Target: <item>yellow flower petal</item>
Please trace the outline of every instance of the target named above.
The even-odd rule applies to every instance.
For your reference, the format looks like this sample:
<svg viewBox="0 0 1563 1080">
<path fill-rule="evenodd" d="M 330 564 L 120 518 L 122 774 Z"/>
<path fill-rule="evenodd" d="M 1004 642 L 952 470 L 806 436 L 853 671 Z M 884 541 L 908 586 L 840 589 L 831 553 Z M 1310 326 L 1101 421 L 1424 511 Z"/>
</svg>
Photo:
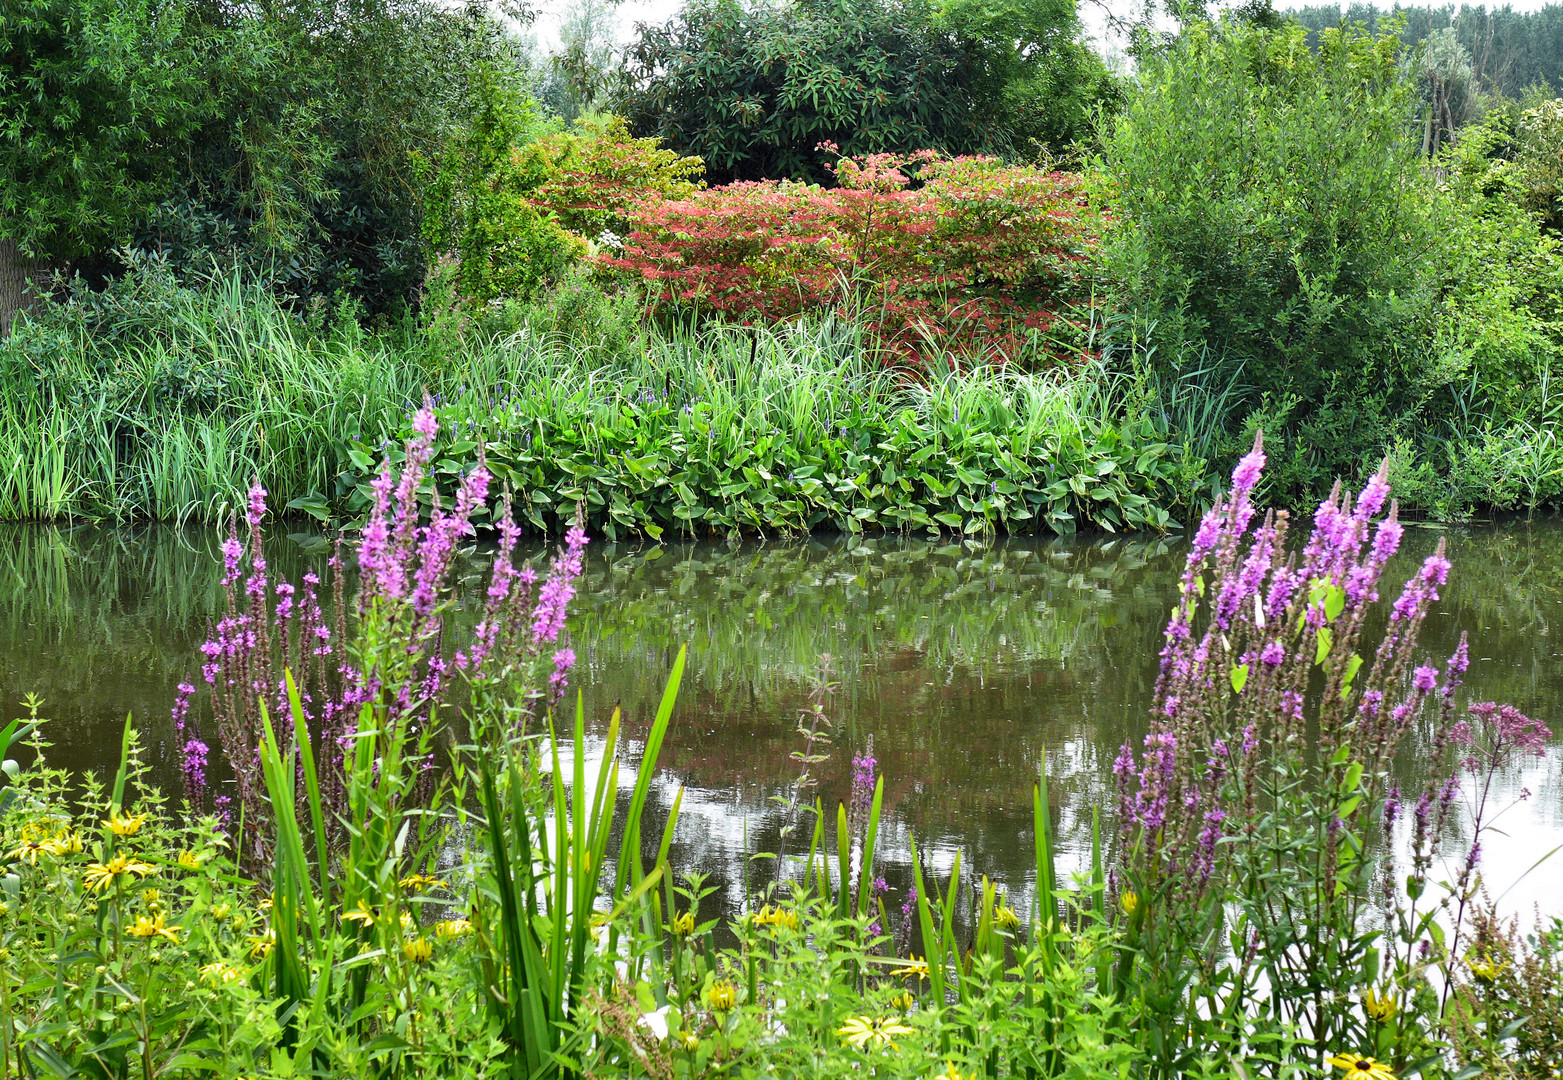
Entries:
<svg viewBox="0 0 1563 1080">
<path fill-rule="evenodd" d="M 1353 1080 L 1398 1080 L 1390 1068 L 1373 1058 L 1354 1054 L 1338 1054 L 1326 1059 L 1326 1063 L 1343 1070 Z"/>
<path fill-rule="evenodd" d="M 715 1012 L 727 1012 L 736 1007 L 737 997 L 737 988 L 733 983 L 726 981 L 716 981 L 708 988 L 705 995 L 708 1008 Z"/>
<path fill-rule="evenodd" d="M 101 823 L 117 836 L 124 837 L 135 835 L 141 828 L 147 818 L 147 814 L 133 815 L 116 814 L 104 820 Z"/>
<path fill-rule="evenodd" d="M 471 931 L 471 923 L 466 919 L 459 918 L 437 922 L 434 928 L 435 935 L 442 940 L 452 940 Z"/>
</svg>

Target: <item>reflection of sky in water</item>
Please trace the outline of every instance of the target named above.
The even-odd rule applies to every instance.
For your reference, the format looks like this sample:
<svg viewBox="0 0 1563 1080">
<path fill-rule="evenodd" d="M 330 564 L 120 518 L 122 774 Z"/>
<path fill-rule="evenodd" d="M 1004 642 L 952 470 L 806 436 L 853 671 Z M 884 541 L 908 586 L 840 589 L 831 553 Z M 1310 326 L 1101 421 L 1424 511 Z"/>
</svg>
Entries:
<svg viewBox="0 0 1563 1080">
<path fill-rule="evenodd" d="M 819 653 L 830 652 L 840 686 L 827 705 L 835 745 L 815 791 L 831 808 L 846 795 L 851 756 L 872 736 L 885 787 L 882 866 L 897 907 L 910 880 L 911 836 L 940 877 L 960 858 L 963 870 L 995 877 L 1018 899 L 1029 896 L 1032 861 L 1031 783 L 1045 751 L 1065 865 L 1085 864 L 1092 808 L 1112 806 L 1109 766 L 1121 742 L 1140 738 L 1181 554 L 1177 540 L 1128 538 L 1101 540 L 1016 540 L 987 545 L 887 540 L 594 549 L 572 627 L 594 741 L 616 700 L 626 711 L 625 735 L 635 755 L 679 643 L 690 644 L 689 668 L 654 788 L 647 838 L 657 837 L 680 784 L 685 790 L 673 851 L 678 867 L 706 872 L 727 906 L 738 904 L 747 850 L 775 852 L 801 742 L 795 728 Z M 16 527 L 0 532 L 0 689 L 8 710 L 29 690 L 46 699 L 57 763 L 111 769 L 124 714 L 135 713 L 166 784 L 174 780 L 168 710 L 176 682 L 196 672 L 202 629 L 221 605 L 214 535 L 201 530 Z M 1563 734 L 1563 639 L 1563 526 L 1548 522 L 1449 530 L 1452 581 L 1423 638 L 1439 664 L 1465 629 L 1473 641 L 1468 700 L 1510 701 Z M 1487 890 L 1511 912 L 1552 908 L 1563 855 L 1514 882 L 1563 837 L 1563 738 L 1554 738 L 1548 758 L 1504 778 L 1499 806 L 1528 786 L 1533 798 L 1505 815 L 1484 844 Z M 1390 597 L 1441 533 L 1413 528 L 1384 590 Z M 270 561 L 295 579 L 325 554 L 277 536 Z M 1420 789 L 1422 764 L 1413 745 L 1396 768 L 1403 791 Z M 801 857 L 813 825 L 807 814 L 787 842 L 788 854 Z M 749 862 L 751 886 L 773 874 L 771 861 Z M 480 555 L 467 578 L 471 596 L 479 595 Z M 626 800 L 635 774 L 626 768 L 619 779 Z"/>
</svg>

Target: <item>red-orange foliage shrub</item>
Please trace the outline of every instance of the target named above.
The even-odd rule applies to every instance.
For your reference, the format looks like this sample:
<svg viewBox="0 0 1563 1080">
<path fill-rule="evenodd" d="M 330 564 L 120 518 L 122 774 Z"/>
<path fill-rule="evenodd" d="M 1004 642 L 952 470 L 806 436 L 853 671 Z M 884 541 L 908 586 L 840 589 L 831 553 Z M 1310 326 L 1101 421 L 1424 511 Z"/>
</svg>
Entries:
<svg viewBox="0 0 1563 1080">
<path fill-rule="evenodd" d="M 631 231 L 623 250 L 600 261 L 645 280 L 656 304 L 749 322 L 778 321 L 807 312 L 837 311 L 862 317 L 892 351 L 909 360 L 926 355 L 931 347 L 999 359 L 1014 356 L 1035 331 L 1050 331 L 1069 301 L 1082 297 L 1100 224 L 1085 199 L 1081 178 L 977 157 L 944 158 L 927 150 L 910 156 L 882 155 L 840 160 L 834 171 L 840 186 L 830 188 L 790 181 L 741 182 L 696 193 L 685 199 L 645 203 L 630 211 Z"/>
</svg>

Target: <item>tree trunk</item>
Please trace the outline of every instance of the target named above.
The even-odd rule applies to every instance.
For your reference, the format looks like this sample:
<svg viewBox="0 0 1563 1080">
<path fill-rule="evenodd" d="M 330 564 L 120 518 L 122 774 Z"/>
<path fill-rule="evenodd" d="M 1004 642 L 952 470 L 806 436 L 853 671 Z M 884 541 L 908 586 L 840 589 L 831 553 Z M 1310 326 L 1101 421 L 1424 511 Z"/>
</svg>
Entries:
<svg viewBox="0 0 1563 1080">
<path fill-rule="evenodd" d="M 7 337 L 17 314 L 31 305 L 36 298 L 36 286 L 32 279 L 39 278 L 47 271 L 48 265 L 45 261 L 25 257 L 19 250 L 14 242 L 8 239 L 0 239 L 0 339 Z"/>
</svg>

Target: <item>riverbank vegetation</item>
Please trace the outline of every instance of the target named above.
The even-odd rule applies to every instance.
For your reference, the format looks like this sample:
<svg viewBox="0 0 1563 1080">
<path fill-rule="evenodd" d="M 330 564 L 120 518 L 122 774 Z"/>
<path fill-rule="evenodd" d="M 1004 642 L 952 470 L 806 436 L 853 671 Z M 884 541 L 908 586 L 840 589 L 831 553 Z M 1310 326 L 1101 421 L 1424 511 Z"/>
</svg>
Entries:
<svg viewBox="0 0 1563 1080">
<path fill-rule="evenodd" d="M 482 454 L 496 477 L 514 491 L 519 521 L 532 530 L 558 531 L 580 505 L 594 534 L 616 537 L 727 534 L 796 535 L 818 528 L 968 531 L 1166 528 L 1182 513 L 1199 474 L 1186 471 L 1163 420 L 1132 402 L 1149 398 L 1144 385 L 1091 368 L 969 366 L 936 352 L 923 379 L 907 382 L 880 362 L 881 346 L 864 324 L 830 318 L 771 327 L 642 329 L 636 308 L 585 284 L 560 291 L 500 331 L 394 340 L 367 336 L 352 320 L 312 333 L 264 291 L 230 277 L 193 291 L 147 271 L 20 328 L 10 341 L 0 424 L 9 471 L 0 485 L 0 513 L 12 518 L 87 516 L 219 519 L 242 506 L 247 481 L 256 477 L 296 512 L 361 514 L 368 505 L 372 467 L 386 441 L 404 438 L 410 410 L 428 395 L 440 420 L 440 476 L 460 471 Z"/>
<path fill-rule="evenodd" d="M 1557 106 L 1541 83 L 1519 95 L 1452 27 L 1301 23 L 1260 8 L 1209 18 L 1184 10 L 1175 35 L 1132 35 L 1133 76 L 1112 76 L 1083 42 L 1072 7 L 908 3 L 873 9 L 805 0 L 784 9 L 694 4 L 620 53 L 588 35 L 603 24 L 588 1 L 566 21 L 562 52 L 540 59 L 488 15 L 399 0 L 345 23 L 335 8 L 295 5 L 284 17 L 177 4 L 177 16 L 136 5 L 94 25 L 94 0 L 33 0 L 5 24 L 17 43 L 0 74 L 16 154 L 6 157 L 5 316 L 26 307 L 0 351 L 5 518 L 221 519 L 259 475 L 279 507 L 351 522 L 364 512 L 364 456 L 399 438 L 425 393 L 458 425 L 442 460 L 468 465 L 480 451 L 526 493 L 525 527 L 558 530 L 578 505 L 610 535 L 771 535 L 816 529 L 1057 530 L 1187 524 L 1258 428 L 1270 433 L 1274 463 L 1262 499 L 1306 503 L 1387 453 L 1406 506 L 1436 517 L 1548 507 L 1562 498 Z M 879 84 L 894 58 L 917 58 L 924 89 L 903 95 Z M 764 75 L 744 58 L 778 36 L 805 43 Z M 839 89 L 805 93 L 828 69 Z M 194 96 L 191 77 L 221 90 Z"/>
<path fill-rule="evenodd" d="M 150 786 L 136 729 L 127 724 L 117 776 L 83 781 L 48 767 L 47 725 L 28 715 L 2 732 L 0 1062 L 19 1075 L 322 1076 L 1142 1076 L 1467 1075 L 1547 1076 L 1558 1044 L 1556 998 L 1563 930 L 1545 923 L 1523 938 L 1482 901 L 1480 843 L 1501 808 L 1481 801 L 1492 779 L 1541 752 L 1548 730 L 1510 707 L 1459 700 L 1467 643 L 1445 659 L 1423 653 L 1418 631 L 1452 571 L 1439 546 L 1394 595 L 1378 576 L 1402 539 L 1381 470 L 1362 491 L 1321 505 L 1300 568 L 1284 555 L 1285 518 L 1257 517 L 1250 497 L 1265 463 L 1256 445 L 1198 531 L 1166 637 L 1166 661 L 1149 736 L 1119 756 L 1117 804 L 1092 820 L 1086 869 L 1069 878 L 1059 870 L 1045 762 L 1032 789 L 1035 854 L 1032 882 L 995 880 L 960 862 L 937 874 L 912 845 L 913 887 L 893 895 L 877 874 L 885 780 L 870 748 L 854 754 L 850 796 L 832 808 L 813 797 L 814 772 L 832 745 L 828 667 L 801 729 L 800 769 L 771 873 L 730 913 L 715 907 L 701 878 L 669 864 L 679 802 L 659 830 L 643 817 L 660 747 L 676 712 L 682 653 L 633 761 L 619 716 L 592 735 L 569 687 L 577 661 L 564 631 L 587 537 L 573 527 L 545 575 L 522 574 L 512 561 L 516 527 L 503 527 L 476 621 L 453 622 L 453 555 L 492 479 L 481 466 L 418 528 L 420 480 L 434 465 L 438 420 L 425 409 L 377 484 L 350 586 L 343 566 L 288 582 L 273 570 L 260 541 L 266 494 L 257 486 L 221 555 L 227 614 L 214 626 L 201 675 L 175 697 L 183 789 L 176 797 Z M 1399 753 L 1432 755 L 1426 790 L 1400 791 L 1390 768 Z M 1368 739 L 1344 737 L 1367 717 Z"/>
<path fill-rule="evenodd" d="M 1128 63 L 1111 67 L 1088 46 L 1072 0 L 698 0 L 616 48 L 600 0 L 575 0 L 546 59 L 514 32 L 534 11 L 414 0 L 229 4 L 207 0 L 14 0 L 0 19 L 0 519 L 210 522 L 211 575 L 166 590 L 143 608 L 212 612 L 206 641 L 174 664 L 165 741 L 126 720 L 113 777 L 54 769 L 42 705 L 0 729 L 0 1078 L 826 1078 L 1556 1080 L 1563 1057 L 1563 921 L 1550 910 L 1521 925 L 1488 896 L 1482 851 L 1553 733 L 1509 703 L 1466 700 L 1472 643 L 1447 627 L 1448 548 L 1403 552 L 1402 508 L 1442 518 L 1563 503 L 1563 257 L 1559 251 L 1563 86 L 1509 86 L 1455 25 L 1293 21 L 1259 1 L 1220 15 L 1186 3 L 1132 27 Z M 1073 809 L 1082 858 L 1065 872 L 1044 737 L 958 729 L 1029 813 L 1021 871 L 887 817 L 885 760 L 837 718 L 831 634 L 898 639 L 947 664 L 1064 651 L 1087 634 L 1125 636 L 1108 676 L 1121 691 L 1152 677 L 1151 709 L 1111 766 L 1112 795 Z M 683 592 L 603 602 L 605 633 L 577 644 L 568 629 L 590 542 L 632 540 L 646 563 L 671 539 L 805 536 L 920 533 L 976 540 L 1013 532 L 1171 531 L 1188 530 L 1173 596 L 1143 589 L 1155 620 L 998 599 L 936 626 L 958 590 L 993 592 L 1002 562 L 905 572 L 923 604 L 855 623 L 789 566 L 692 630 Z M 749 695 L 768 667 L 817 670 L 791 747 L 749 745 L 783 765 L 779 827 L 751 840 L 726 895 L 675 856 L 683 789 L 652 800 L 693 634 L 733 637 Z M 576 650 L 664 653 L 671 677 L 589 717 Z M 0 559 L 14 580 L 0 618 L 32 634 L 65 554 Z M 267 548 L 268 529 L 287 514 L 310 519 L 321 566 Z M 827 800 L 820 773 L 851 745 L 849 794 Z M 526 532 L 563 538 L 546 566 L 517 558 Z M 637 618 L 660 628 L 628 646 L 610 640 Z M 152 755 L 171 763 L 179 791 L 152 783 Z M 891 840 L 910 858 L 886 881 Z M 125 650 L 102 625 L 82 641 Z"/>
</svg>

